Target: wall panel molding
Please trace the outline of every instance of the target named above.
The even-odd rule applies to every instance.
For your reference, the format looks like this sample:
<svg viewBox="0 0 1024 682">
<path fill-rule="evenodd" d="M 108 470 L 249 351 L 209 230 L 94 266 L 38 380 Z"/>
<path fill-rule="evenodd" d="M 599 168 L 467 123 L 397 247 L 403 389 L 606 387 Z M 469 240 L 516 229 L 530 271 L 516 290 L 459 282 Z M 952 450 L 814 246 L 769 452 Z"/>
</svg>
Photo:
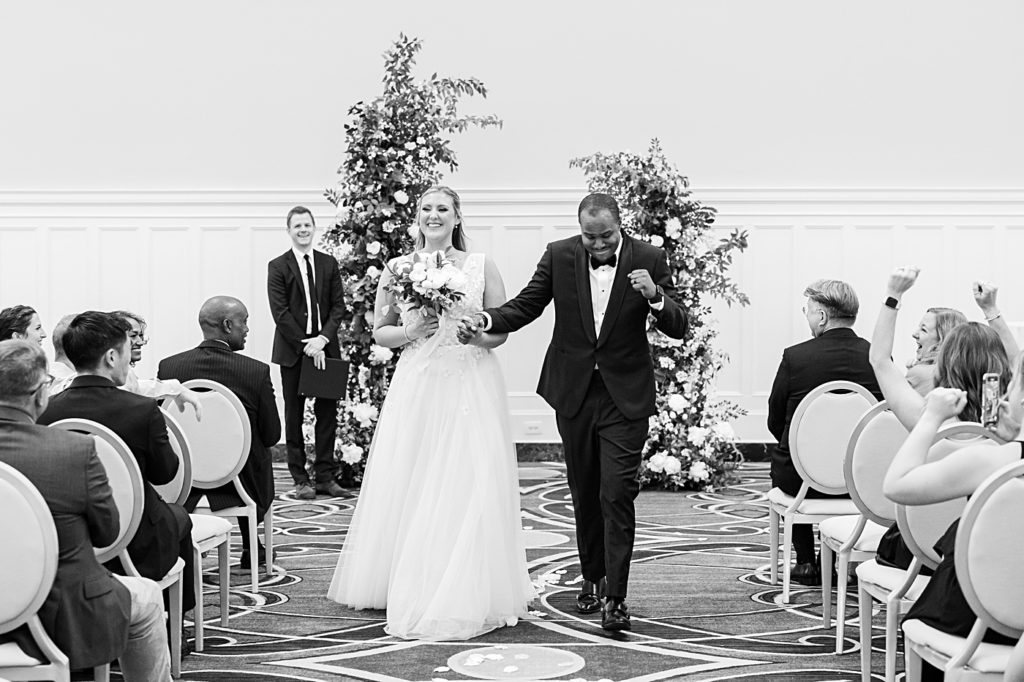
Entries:
<svg viewBox="0 0 1024 682">
<path fill-rule="evenodd" d="M 720 345 L 732 358 L 719 376 L 719 395 L 737 402 L 749 412 L 736 423 L 736 430 L 744 440 L 770 440 L 765 428 L 766 400 L 782 349 L 809 336 L 800 308 L 802 288 L 815 279 L 829 276 L 850 281 L 860 294 L 862 313 L 854 329 L 869 338 L 888 273 L 897 265 L 912 263 L 922 267 L 922 278 L 906 297 L 895 344 L 898 363 L 910 356 L 910 332 L 924 308 L 941 304 L 962 309 L 972 319 L 981 319 L 968 290 L 973 279 L 989 279 L 1000 286 L 1000 305 L 1008 321 L 1024 330 L 1024 271 L 1017 262 L 1024 247 L 1024 188 L 692 188 L 694 198 L 718 209 L 715 231 L 748 230 L 751 248 L 736 259 L 733 274 L 753 301 L 747 309 L 712 305 L 720 324 Z M 318 188 L 272 188 L 268 189 L 220 189 L 0 190 L 0 307 L 24 302 L 40 309 L 48 329 L 64 314 L 87 308 L 134 308 L 149 318 L 152 338 L 139 372 L 153 375 L 158 359 L 199 342 L 195 313 L 205 297 L 228 293 L 247 303 L 251 314 L 248 354 L 269 358 L 272 328 L 265 292 L 265 262 L 288 247 L 282 219 L 295 204 L 310 206 L 321 226 L 329 224 L 334 212 Z M 574 234 L 581 188 L 482 188 L 462 190 L 469 235 L 497 261 L 511 296 L 527 281 L 546 242 Z M 505 368 L 515 436 L 524 441 L 558 440 L 552 413 L 534 391 L 552 320 L 551 312 L 514 336 L 498 353 Z"/>
</svg>

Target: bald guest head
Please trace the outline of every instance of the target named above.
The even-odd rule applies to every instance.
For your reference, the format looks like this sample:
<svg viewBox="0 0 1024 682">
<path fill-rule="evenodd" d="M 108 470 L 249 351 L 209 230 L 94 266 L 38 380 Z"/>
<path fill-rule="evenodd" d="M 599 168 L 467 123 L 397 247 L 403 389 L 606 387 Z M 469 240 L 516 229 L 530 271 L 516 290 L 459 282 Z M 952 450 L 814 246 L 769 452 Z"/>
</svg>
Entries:
<svg viewBox="0 0 1024 682">
<path fill-rule="evenodd" d="M 199 322 L 206 340 L 218 340 L 224 342 L 234 351 L 242 350 L 245 346 L 246 337 L 248 332 L 248 312 L 244 304 L 238 299 L 228 296 L 215 296 L 204 303 L 199 313 Z"/>
</svg>

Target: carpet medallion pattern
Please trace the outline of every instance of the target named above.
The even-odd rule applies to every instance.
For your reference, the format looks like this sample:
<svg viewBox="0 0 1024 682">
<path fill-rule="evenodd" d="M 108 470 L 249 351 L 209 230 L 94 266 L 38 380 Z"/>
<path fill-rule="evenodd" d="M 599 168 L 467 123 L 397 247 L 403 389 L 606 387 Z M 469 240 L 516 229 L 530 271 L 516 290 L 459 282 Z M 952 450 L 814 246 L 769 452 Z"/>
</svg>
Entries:
<svg viewBox="0 0 1024 682">
<path fill-rule="evenodd" d="M 248 592 L 248 573 L 237 564 L 238 538 L 234 538 L 229 627 L 219 626 L 215 556 L 206 557 L 206 649 L 183 659 L 182 679 L 214 681 L 271 680 L 447 681 L 480 679 L 645 682 L 660 680 L 852 680 L 860 677 L 855 589 L 848 594 L 846 653 L 835 655 L 835 629 L 822 627 L 820 589 L 794 585 L 790 604 L 781 604 L 781 587 L 769 584 L 766 494 L 769 487 L 767 464 L 743 464 L 739 483 L 713 493 L 642 492 L 636 503 L 638 524 L 630 581 L 632 632 L 611 636 L 600 629 L 600 615 L 580 616 L 573 607 L 580 580 L 571 503 L 562 464 L 533 463 L 520 466 L 521 505 L 531 576 L 540 593 L 528 617 L 512 628 L 503 628 L 465 643 L 408 642 L 385 635 L 383 611 L 353 611 L 324 598 L 356 501 L 357 490 L 349 497 L 297 501 L 291 493 L 279 494 L 275 509 L 276 573 L 261 575 L 259 595 Z M 874 677 L 881 680 L 883 623 L 875 605 Z M 278 491 L 290 489 L 286 468 L 275 464 Z"/>
</svg>

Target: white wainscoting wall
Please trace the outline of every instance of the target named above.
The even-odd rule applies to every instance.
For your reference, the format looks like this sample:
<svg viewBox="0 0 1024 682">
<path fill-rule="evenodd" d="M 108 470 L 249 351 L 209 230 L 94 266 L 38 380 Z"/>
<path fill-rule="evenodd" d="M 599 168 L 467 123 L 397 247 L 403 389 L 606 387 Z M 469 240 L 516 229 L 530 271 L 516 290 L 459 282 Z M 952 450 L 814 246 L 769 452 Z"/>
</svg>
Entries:
<svg viewBox="0 0 1024 682">
<path fill-rule="evenodd" d="M 972 319 L 982 318 L 969 292 L 972 280 L 986 279 L 1000 285 L 1000 305 L 1011 323 L 1024 319 L 1024 189 L 907 189 L 869 190 L 697 188 L 693 196 L 720 211 L 715 229 L 724 234 L 733 229 L 748 230 L 751 247 L 736 259 L 733 275 L 752 300 L 747 308 L 714 307 L 721 328 L 720 345 L 731 358 L 718 379 L 718 393 L 749 411 L 733 425 L 742 440 L 768 441 L 765 404 L 783 348 L 808 337 L 800 292 L 812 280 L 828 277 L 849 280 L 860 294 L 863 309 L 855 329 L 868 338 L 891 270 L 896 265 L 915 264 L 923 268 L 919 284 L 906 295 L 897 333 L 896 360 L 903 363 L 914 351 L 910 335 L 926 306 L 958 307 Z M 266 298 L 266 262 L 289 247 L 282 218 L 295 203 L 310 206 L 321 226 L 329 225 L 334 211 L 316 190 L 270 190 L 124 191 L 0 191 L 0 308 L 22 302 L 38 309 L 48 330 L 64 314 L 89 309 L 131 309 L 148 318 L 151 340 L 138 370 L 141 377 L 155 374 L 157 359 L 199 343 L 196 314 L 202 302 L 211 295 L 226 294 L 241 298 L 251 310 L 247 354 L 268 360 L 273 330 Z M 471 248 L 489 253 L 501 268 L 510 297 L 527 282 L 546 242 L 576 233 L 576 205 L 584 192 L 580 188 L 472 189 L 462 192 Z M 515 436 L 520 441 L 558 441 L 552 411 L 533 393 L 551 325 L 551 313 L 515 335 L 498 352 L 504 365 Z"/>
</svg>

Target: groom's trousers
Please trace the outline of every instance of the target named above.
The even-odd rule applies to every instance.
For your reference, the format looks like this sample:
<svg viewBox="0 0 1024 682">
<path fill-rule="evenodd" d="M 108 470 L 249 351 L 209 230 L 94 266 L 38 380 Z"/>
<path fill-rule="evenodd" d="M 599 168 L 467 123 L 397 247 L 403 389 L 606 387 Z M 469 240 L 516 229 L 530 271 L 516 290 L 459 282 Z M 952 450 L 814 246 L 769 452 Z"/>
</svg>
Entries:
<svg viewBox="0 0 1024 682">
<path fill-rule="evenodd" d="M 595 369 L 579 413 L 569 418 L 557 414 L 557 423 L 565 451 L 568 479 L 573 502 L 577 533 L 577 542 L 583 578 L 595 582 L 603 577 L 607 577 L 607 596 L 625 598 L 635 533 L 634 501 L 640 490 L 638 474 L 642 459 L 641 452 L 648 434 L 649 421 L 647 417 L 637 420 L 626 418 L 615 405 L 599 373 Z"/>
</svg>

